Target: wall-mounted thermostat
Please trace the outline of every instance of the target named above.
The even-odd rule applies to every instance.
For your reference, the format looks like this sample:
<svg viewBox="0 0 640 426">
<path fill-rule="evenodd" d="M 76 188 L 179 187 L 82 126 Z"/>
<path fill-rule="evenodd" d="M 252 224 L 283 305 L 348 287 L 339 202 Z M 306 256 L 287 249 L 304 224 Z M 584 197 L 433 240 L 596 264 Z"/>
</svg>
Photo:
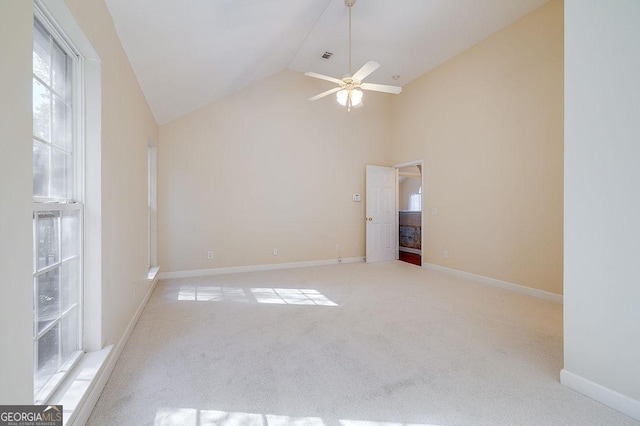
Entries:
<svg viewBox="0 0 640 426">
<path fill-rule="evenodd" d="M 353 202 L 361 202 L 361 194 L 354 193 L 352 197 Z"/>
</svg>

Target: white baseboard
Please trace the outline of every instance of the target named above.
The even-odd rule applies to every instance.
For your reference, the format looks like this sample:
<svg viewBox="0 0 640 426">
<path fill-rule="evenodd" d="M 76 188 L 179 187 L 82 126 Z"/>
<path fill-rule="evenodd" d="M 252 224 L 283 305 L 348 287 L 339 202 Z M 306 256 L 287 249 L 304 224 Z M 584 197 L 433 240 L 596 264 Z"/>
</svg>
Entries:
<svg viewBox="0 0 640 426">
<path fill-rule="evenodd" d="M 115 347 L 111 345 L 101 351 L 108 350 L 108 356 L 87 389 L 69 418 L 65 420 L 65 425 L 85 425 L 89 418 L 109 378 L 134 328 L 154 290 L 158 280 L 157 276 L 152 280 L 148 290 L 127 327 L 123 335 Z"/>
<path fill-rule="evenodd" d="M 563 302 L 563 296 L 558 294 L 532 288 L 508 282 L 487 277 L 450 268 L 438 265 L 428 263 L 424 263 L 423 267 L 447 273 L 486 284 L 512 291 L 525 294 L 539 298 L 562 304 Z"/>
<path fill-rule="evenodd" d="M 287 263 L 280 263 L 244 266 L 230 267 L 225 267 L 206 269 L 169 272 L 161 272 L 158 278 L 163 279 L 185 278 L 237 273 L 260 271 L 276 270 L 328 265 L 343 263 L 356 263 L 365 261 L 363 257 L 353 257 L 349 258 L 342 258 L 340 262 L 338 259 L 330 259 L 310 261 L 306 261 Z"/>
<path fill-rule="evenodd" d="M 640 402 L 582 377 L 564 369 L 561 371 L 560 380 L 563 385 L 592 399 L 610 407 L 620 412 L 637 420 L 640 420 Z"/>
</svg>

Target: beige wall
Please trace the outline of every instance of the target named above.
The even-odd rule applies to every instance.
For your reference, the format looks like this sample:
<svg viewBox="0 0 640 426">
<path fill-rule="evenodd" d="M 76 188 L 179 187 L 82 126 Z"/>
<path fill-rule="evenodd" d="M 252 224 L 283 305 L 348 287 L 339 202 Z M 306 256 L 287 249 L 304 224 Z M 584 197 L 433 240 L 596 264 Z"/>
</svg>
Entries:
<svg viewBox="0 0 640 426">
<path fill-rule="evenodd" d="M 640 170 L 637 165 L 640 154 L 640 122 L 637 115 L 640 110 L 640 53 L 637 42 L 640 38 L 640 4 L 635 0 L 604 2 L 597 0 L 566 0 L 566 78 L 565 240 L 564 367 L 561 377 L 563 383 L 640 421 L 640 246 Z"/>
<path fill-rule="evenodd" d="M 32 113 L 31 96 L 33 3 L 29 1 L 19 0 L 2 0 L 0 4 L 0 67 L 2 94 L 0 98 L 0 213 L 0 288 L 2 292 L 0 299 L 0 384 L 0 404 L 30 404 L 33 400 L 33 353 L 32 349 L 33 313 L 33 289 L 31 284 L 32 250 L 31 218 L 32 200 Z"/>
<path fill-rule="evenodd" d="M 147 274 L 146 237 L 146 166 L 146 146 L 148 138 L 157 139 L 157 127 L 114 30 L 110 16 L 102 0 L 68 0 L 68 6 L 102 60 L 102 140 L 100 149 L 102 173 L 102 250 L 101 339 L 104 344 L 117 343 L 140 303 L 145 289 L 139 287 L 137 297 L 133 297 L 132 282 L 144 283 Z M 2 280 L 2 296 L 0 300 L 0 339 L 3 343 L 0 353 L 0 404 L 16 403 L 29 404 L 33 401 L 32 299 L 31 270 L 32 253 L 31 228 L 32 155 L 31 150 L 31 91 L 33 3 L 25 0 L 3 0 L 0 4 L 0 71 L 3 83 L 3 94 L 0 100 L 0 114 L 2 121 L 0 128 L 0 180 L 2 237 L 0 241 Z"/>
<path fill-rule="evenodd" d="M 365 194 L 364 164 L 386 165 L 390 158 L 389 95 L 366 93 L 366 107 L 348 113 L 331 98 L 309 103 L 307 98 L 331 87 L 329 83 L 315 80 L 298 73 L 286 71 L 161 127 L 158 151 L 158 206 L 159 262 L 165 272 L 232 266 L 329 259 L 338 257 L 334 245 L 342 244 L 342 257 L 364 256 L 364 202 L 352 203 L 352 193 Z M 214 250 L 214 260 L 207 260 L 207 250 Z M 278 248 L 278 257 L 272 256 L 272 248 Z"/>
<path fill-rule="evenodd" d="M 147 253 L 147 144 L 149 139 L 158 141 L 158 128 L 119 40 L 111 17 L 103 0 L 65 0 L 69 7 L 102 61 L 102 236 L 103 240 L 102 261 L 102 339 L 103 344 L 116 343 L 122 335 L 144 295 L 148 270 Z M 136 297 L 133 296 L 133 282 L 137 282 Z"/>
<path fill-rule="evenodd" d="M 433 207 L 440 208 L 439 216 L 425 215 L 423 254 L 426 262 L 556 293 L 562 293 L 563 153 L 563 2 L 554 0 L 404 87 L 403 93 L 393 100 L 393 164 L 424 159 L 423 211 L 430 212 Z M 449 259 L 443 259 L 442 254 L 445 249 L 449 251 Z"/>
</svg>

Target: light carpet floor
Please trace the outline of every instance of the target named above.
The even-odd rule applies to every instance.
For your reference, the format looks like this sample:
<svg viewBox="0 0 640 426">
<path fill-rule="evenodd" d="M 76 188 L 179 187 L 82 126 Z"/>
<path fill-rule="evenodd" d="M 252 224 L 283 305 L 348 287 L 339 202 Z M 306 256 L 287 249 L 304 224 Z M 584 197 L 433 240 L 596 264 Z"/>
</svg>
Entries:
<svg viewBox="0 0 640 426">
<path fill-rule="evenodd" d="M 350 264 L 161 281 L 137 324 L 89 420 L 89 425 L 310 425 L 315 426 L 422 425 L 640 425 L 632 419 L 560 385 L 558 376 L 562 366 L 562 305 L 470 281 L 443 273 L 396 261 L 377 264 Z"/>
</svg>

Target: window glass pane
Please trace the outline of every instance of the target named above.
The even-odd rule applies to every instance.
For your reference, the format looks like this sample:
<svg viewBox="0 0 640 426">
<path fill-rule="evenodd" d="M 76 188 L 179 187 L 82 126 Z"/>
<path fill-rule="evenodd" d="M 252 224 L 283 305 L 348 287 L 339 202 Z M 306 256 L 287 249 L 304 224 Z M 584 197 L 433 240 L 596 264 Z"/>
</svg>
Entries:
<svg viewBox="0 0 640 426">
<path fill-rule="evenodd" d="M 33 144 L 33 193 L 34 197 L 49 197 L 49 170 L 50 148 L 49 146 L 34 139 Z"/>
<path fill-rule="evenodd" d="M 42 331 L 47 326 L 59 318 L 60 314 L 59 280 L 60 274 L 60 268 L 56 268 L 42 275 L 37 278 L 38 316 L 38 332 Z"/>
<path fill-rule="evenodd" d="M 72 138 L 71 137 L 71 112 L 69 107 L 59 95 L 53 95 L 53 102 L 52 109 L 53 107 L 52 122 L 52 138 L 51 143 L 68 151 L 71 151 L 72 146 L 71 145 Z"/>
<path fill-rule="evenodd" d="M 80 212 L 76 210 L 74 211 L 67 211 L 62 213 L 61 224 L 62 227 L 61 232 L 61 242 L 62 260 L 70 258 L 68 257 L 79 255 L 79 236 L 80 224 L 79 222 Z"/>
<path fill-rule="evenodd" d="M 59 366 L 60 361 L 59 354 L 59 324 L 57 324 L 36 342 L 37 358 L 37 369 L 35 377 L 35 386 L 36 390 L 41 389 L 52 375 L 55 374 Z"/>
<path fill-rule="evenodd" d="M 412 211 L 421 211 L 421 195 L 422 194 L 418 193 L 416 194 L 412 194 L 410 195 L 409 204 L 409 210 Z"/>
<path fill-rule="evenodd" d="M 75 304 L 79 302 L 78 287 L 80 269 L 79 271 L 79 263 L 77 259 L 64 263 L 61 269 L 61 280 L 60 278 L 62 313 Z"/>
<path fill-rule="evenodd" d="M 37 265 L 38 271 L 59 261 L 59 253 L 58 234 L 60 212 L 56 211 L 38 212 L 37 229 L 37 238 L 38 254 Z"/>
<path fill-rule="evenodd" d="M 61 346 L 62 362 L 65 362 L 72 354 L 80 349 L 78 335 L 79 310 L 76 306 L 61 322 Z"/>
<path fill-rule="evenodd" d="M 50 85 L 50 38 L 48 34 L 37 21 L 35 24 L 34 37 L 33 60 L 33 73 L 36 75 L 46 83 Z"/>
<path fill-rule="evenodd" d="M 68 74 L 71 70 L 69 66 L 68 57 L 64 51 L 55 43 L 53 43 L 52 68 L 53 90 L 59 95 L 66 99 L 68 99 L 70 93 L 68 85 Z"/>
<path fill-rule="evenodd" d="M 33 130 L 34 136 L 38 137 L 50 143 L 51 107 L 51 95 L 48 89 L 35 79 L 33 79 Z"/>
<path fill-rule="evenodd" d="M 51 198 L 64 199 L 72 199 L 72 194 L 71 190 L 72 174 L 73 170 L 72 165 L 72 159 L 71 155 L 62 151 L 57 148 L 51 148 L 52 155 L 51 194 Z"/>
</svg>

